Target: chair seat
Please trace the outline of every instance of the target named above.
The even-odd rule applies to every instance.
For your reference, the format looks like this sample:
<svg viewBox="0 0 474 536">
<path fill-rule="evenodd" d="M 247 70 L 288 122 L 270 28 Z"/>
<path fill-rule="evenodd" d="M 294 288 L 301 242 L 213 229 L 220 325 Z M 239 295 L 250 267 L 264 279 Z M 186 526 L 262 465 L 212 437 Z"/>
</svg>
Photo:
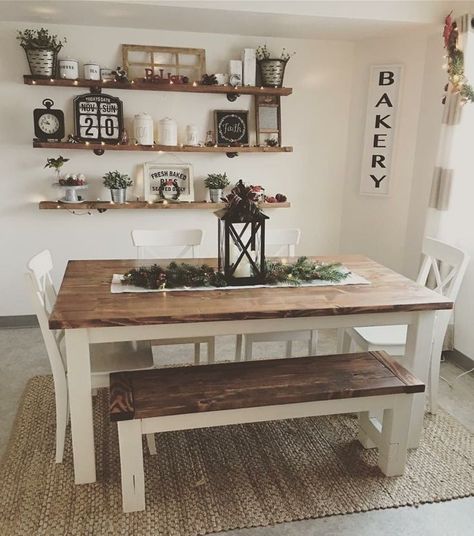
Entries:
<svg viewBox="0 0 474 536">
<path fill-rule="evenodd" d="M 407 325 L 389 325 L 387 326 L 375 326 L 355 328 L 354 329 L 358 334 L 361 337 L 371 346 L 402 346 L 406 344 L 407 330 Z"/>
<path fill-rule="evenodd" d="M 127 371 L 140 369 L 153 368 L 153 359 L 150 344 L 146 342 L 139 342 L 135 344 L 131 342 L 120 342 L 116 343 L 106 343 L 94 344 L 90 346 L 91 366 L 91 370 L 92 374 L 104 374 L 119 371 Z"/>
</svg>

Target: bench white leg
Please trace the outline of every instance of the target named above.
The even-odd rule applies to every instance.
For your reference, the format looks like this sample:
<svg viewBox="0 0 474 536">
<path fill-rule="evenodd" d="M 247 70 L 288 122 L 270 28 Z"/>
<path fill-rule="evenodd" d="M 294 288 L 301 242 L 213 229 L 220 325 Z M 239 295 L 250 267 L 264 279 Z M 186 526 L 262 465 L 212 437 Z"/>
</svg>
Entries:
<svg viewBox="0 0 474 536">
<path fill-rule="evenodd" d="M 242 348 L 243 336 L 242 334 L 238 334 L 236 337 L 235 357 L 235 361 L 241 361 Z"/>
<path fill-rule="evenodd" d="M 156 455 L 157 453 L 155 441 L 155 437 L 153 433 L 148 433 L 150 434 L 146 434 L 146 438 L 148 449 L 150 455 Z"/>
<path fill-rule="evenodd" d="M 195 343 L 194 346 L 194 363 L 195 365 L 199 365 L 200 361 L 200 343 Z"/>
<path fill-rule="evenodd" d="M 376 447 L 376 444 L 370 439 L 369 435 L 369 431 L 372 425 L 369 412 L 361 412 L 358 416 L 359 431 L 358 432 L 358 440 L 365 449 L 371 449 Z"/>
<path fill-rule="evenodd" d="M 125 512 L 141 511 L 145 509 L 145 496 L 144 473 L 142 444 L 141 421 L 139 418 L 134 420 L 122 421 L 118 422 L 118 428 L 120 455 L 123 510 Z"/>
<path fill-rule="evenodd" d="M 384 410 L 384 414 L 382 428 L 381 443 L 379 449 L 379 455 L 378 464 L 383 473 L 387 476 L 396 476 L 404 474 L 407 454 L 409 429 L 413 397 L 411 394 L 398 399 L 394 408 Z"/>
<path fill-rule="evenodd" d="M 215 361 L 215 339 L 213 336 L 208 342 L 208 348 L 207 346 L 208 352 L 208 363 L 214 363 Z"/>
<path fill-rule="evenodd" d="M 346 353 L 350 353 L 352 340 L 349 334 L 345 328 L 337 328 L 337 354 Z"/>
</svg>

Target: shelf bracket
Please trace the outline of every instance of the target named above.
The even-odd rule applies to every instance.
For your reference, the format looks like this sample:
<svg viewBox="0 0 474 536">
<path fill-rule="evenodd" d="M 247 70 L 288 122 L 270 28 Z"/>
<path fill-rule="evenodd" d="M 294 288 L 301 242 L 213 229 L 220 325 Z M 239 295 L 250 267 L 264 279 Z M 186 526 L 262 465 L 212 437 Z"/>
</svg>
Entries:
<svg viewBox="0 0 474 536">
<path fill-rule="evenodd" d="M 102 156 L 105 152 L 105 150 L 103 149 L 94 149 L 93 151 L 95 155 L 100 156 Z"/>
<path fill-rule="evenodd" d="M 233 152 L 227 152 L 226 155 L 228 158 L 234 158 L 239 156 L 239 153 Z"/>
<path fill-rule="evenodd" d="M 102 208 L 98 208 L 97 210 L 100 214 L 104 213 L 109 209 Z"/>
<path fill-rule="evenodd" d="M 240 95 L 241 94 L 233 93 L 228 93 L 226 94 L 228 101 L 232 102 L 235 102 Z"/>
</svg>

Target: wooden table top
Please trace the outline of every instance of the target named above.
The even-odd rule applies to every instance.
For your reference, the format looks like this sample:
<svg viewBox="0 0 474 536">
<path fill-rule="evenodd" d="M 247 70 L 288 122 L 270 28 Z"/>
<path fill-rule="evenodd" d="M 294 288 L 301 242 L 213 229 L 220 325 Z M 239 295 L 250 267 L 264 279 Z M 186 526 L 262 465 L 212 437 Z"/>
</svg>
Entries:
<svg viewBox="0 0 474 536">
<path fill-rule="evenodd" d="M 341 262 L 352 271 L 370 281 L 371 285 L 350 285 L 311 287 L 295 287 L 201 291 L 177 291 L 162 293 L 129 293 L 113 294 L 109 290 L 113 273 L 124 273 L 132 268 L 157 262 L 165 266 L 169 260 L 77 260 L 69 261 L 49 324 L 50 329 L 166 324 L 197 322 L 320 316 L 448 309 L 453 307 L 452 301 L 363 256 L 343 256 L 313 257 L 324 262 Z M 215 266 L 216 259 L 185 260 L 197 264 L 204 262 Z"/>
</svg>

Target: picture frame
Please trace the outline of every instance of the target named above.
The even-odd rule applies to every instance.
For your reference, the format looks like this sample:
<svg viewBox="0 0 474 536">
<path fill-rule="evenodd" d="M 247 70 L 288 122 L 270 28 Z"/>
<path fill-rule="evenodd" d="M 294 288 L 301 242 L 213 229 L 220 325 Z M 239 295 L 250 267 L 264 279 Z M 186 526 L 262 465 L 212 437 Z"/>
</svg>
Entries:
<svg viewBox="0 0 474 536">
<path fill-rule="evenodd" d="M 161 162 L 146 162 L 143 166 L 143 194 L 144 200 L 149 202 L 172 201 L 183 201 L 190 202 L 194 201 L 193 172 L 193 166 L 188 163 L 174 163 L 170 164 Z M 177 188 L 179 188 L 179 196 L 176 196 L 177 192 Z"/>
<path fill-rule="evenodd" d="M 248 113 L 250 113 L 246 110 L 214 110 L 214 120 L 216 143 L 219 146 L 243 146 L 249 144 Z"/>
</svg>

